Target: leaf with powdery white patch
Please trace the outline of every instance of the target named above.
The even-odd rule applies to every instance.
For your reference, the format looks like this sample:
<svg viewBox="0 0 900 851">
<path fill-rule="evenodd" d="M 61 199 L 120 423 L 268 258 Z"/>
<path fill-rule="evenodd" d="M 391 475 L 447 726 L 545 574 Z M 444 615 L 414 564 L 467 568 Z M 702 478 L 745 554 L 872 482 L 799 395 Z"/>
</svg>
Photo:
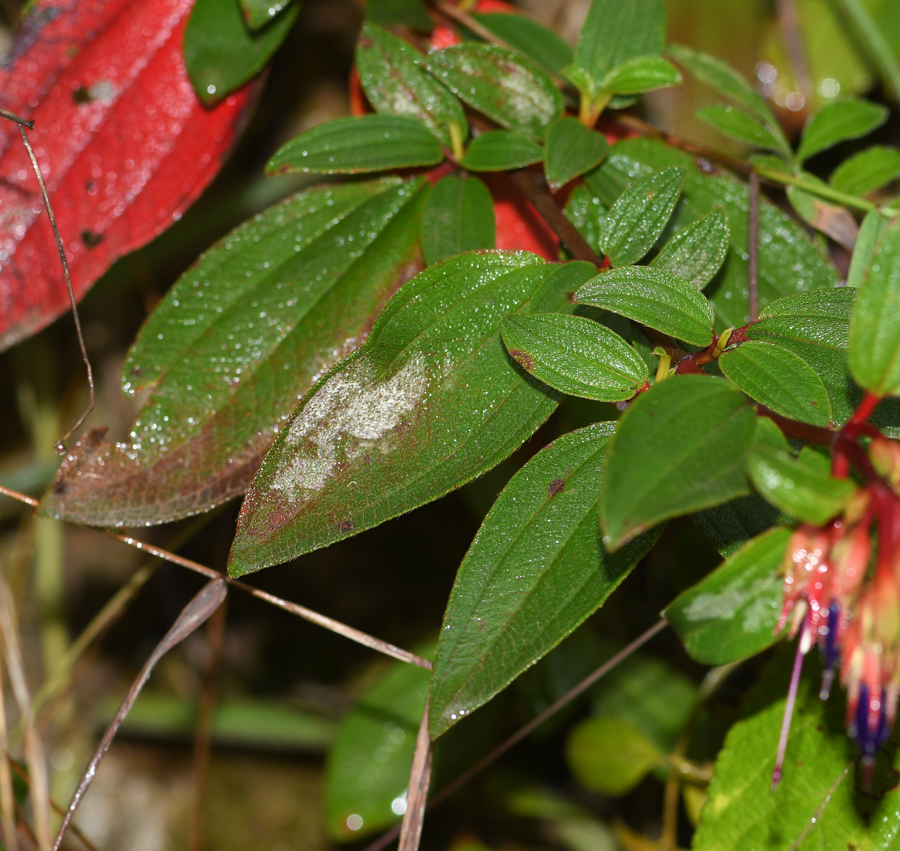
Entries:
<svg viewBox="0 0 900 851">
<path fill-rule="evenodd" d="M 266 166 L 267 174 L 272 175 L 299 172 L 328 174 L 345 173 L 361 173 L 420 166 L 436 165 L 444 158 L 440 143 L 426 125 L 415 119 L 404 116 L 386 115 L 367 115 L 360 117 L 339 118 L 316 126 L 292 140 L 279 149 Z"/>
<path fill-rule="evenodd" d="M 372 322 L 395 288 L 421 267 L 419 256 L 419 217 L 428 187 L 422 180 L 404 181 L 391 178 L 320 187 L 300 193 L 250 219 L 210 249 L 175 285 L 147 321 L 129 355 L 124 370 L 124 392 L 152 389 L 125 443 L 106 443 L 94 432 L 70 451 L 39 509 L 42 514 L 100 526 L 134 526 L 168 521 L 209 509 L 246 490 L 278 428 L 321 372 L 362 343 Z"/>
<path fill-rule="evenodd" d="M 706 215 L 682 229 L 668 242 L 652 262 L 653 267 L 673 274 L 702 290 L 716 275 L 727 257 L 730 239 L 730 230 L 727 217 L 721 208 L 716 208 Z"/>
<path fill-rule="evenodd" d="M 770 787 L 795 651 L 794 646 L 785 645 L 764 670 L 748 696 L 739 719 L 730 729 L 716 763 L 713 778 L 692 847 L 698 851 L 845 851 L 887 851 L 895 846 L 900 827 L 900 791 L 897 787 L 898 749 L 887 746 L 876 754 L 865 784 L 862 779 L 859 752 L 846 733 L 844 719 L 846 708 L 842 690 L 835 690 L 827 702 L 819 699 L 821 664 L 817 653 L 807 654 L 789 734 L 782 779 L 774 794 Z"/>
<path fill-rule="evenodd" d="M 493 203 L 490 192 L 483 182 L 474 176 L 464 177 L 450 175 L 440 180 L 433 188 L 422 214 L 421 241 L 426 264 L 430 265 L 453 255 L 472 250 L 495 248 L 496 225 Z"/>
<path fill-rule="evenodd" d="M 602 81 L 602 90 L 625 95 L 638 94 L 682 83 L 682 78 L 677 69 L 666 60 L 659 56 L 648 55 L 635 57 L 626 61 L 612 69 Z"/>
<path fill-rule="evenodd" d="M 436 738 L 463 717 L 484 704 L 563 639 L 604 602 L 656 540 L 649 533 L 614 555 L 606 554 L 599 538 L 598 497 L 603 477 L 604 455 L 615 423 L 599 423 L 561 437 L 542 450 L 513 477 L 487 515 L 458 572 L 447 609 L 435 659 L 430 701 L 430 733 Z"/>
<path fill-rule="evenodd" d="M 567 305 L 564 275 L 555 297 L 542 287 L 560 268 L 526 252 L 463 253 L 430 267 L 403 286 L 381 312 L 365 345 L 328 372 L 303 398 L 269 452 L 243 503 L 228 569 L 235 577 L 290 559 L 362 531 L 437 498 L 492 468 L 525 441 L 558 405 L 559 394 L 525 376 L 508 355 L 498 332 L 503 317 L 526 309 L 537 293 L 548 311 Z"/>
<path fill-rule="evenodd" d="M 827 469 L 801 453 L 797 459 L 788 452 L 758 443 L 749 454 L 747 461 L 748 474 L 759 493 L 774 506 L 800 521 L 817 525 L 823 525 L 840 513 L 858 487 L 852 480 L 833 478 Z"/>
<path fill-rule="evenodd" d="M 709 346 L 713 339 L 714 312 L 711 304 L 695 286 L 672 274 L 652 267 L 632 266 L 602 273 L 586 283 L 576 292 L 575 299 L 578 303 L 591 305 L 612 311 L 682 341 L 699 346 Z"/>
<path fill-rule="evenodd" d="M 832 422 L 832 409 L 827 390 L 817 372 L 800 357 L 788 350 L 771 343 L 759 341 L 748 341 L 722 354 L 718 361 L 722 373 L 740 387 L 748 396 L 784 417 L 825 427 Z"/>
<path fill-rule="evenodd" d="M 685 178 L 685 170 L 672 166 L 638 179 L 620 196 L 608 214 L 601 236 L 601 248 L 614 266 L 626 266 L 637 262 L 649 252 L 668 224 L 681 193 Z"/>
<path fill-rule="evenodd" d="M 690 657 L 703 664 L 722 665 L 741 660 L 761 652 L 777 641 L 776 629 L 783 601 L 783 580 L 777 573 L 792 533 L 786 527 L 778 527 L 754 538 L 726 559 L 724 563 L 698 583 L 681 594 L 666 608 L 664 615 L 683 643 Z"/>
<path fill-rule="evenodd" d="M 472 171 L 504 171 L 521 167 L 542 161 L 544 154 L 543 149 L 529 137 L 516 132 L 506 131 L 489 131 L 478 136 L 470 143 L 460 163 L 465 168 Z"/>
<path fill-rule="evenodd" d="M 548 74 L 524 55 L 493 45 L 465 43 L 433 52 L 426 58 L 426 68 L 465 102 L 505 128 L 541 139 L 548 125 L 563 113 L 565 100 Z"/>
<path fill-rule="evenodd" d="M 473 18 L 511 47 L 521 52 L 553 74 L 557 74 L 572 61 L 573 49 L 555 33 L 527 15 L 496 12 L 490 13 L 473 14 Z"/>
<path fill-rule="evenodd" d="M 217 0 L 196 0 L 184 36 L 184 57 L 186 68 L 199 98 L 207 105 L 220 101 L 260 72 L 266 65 L 287 36 L 296 19 L 299 9 L 299 3 L 292 4 L 263 28 L 253 29 L 248 26 L 237 3 L 231 2 L 224 4 Z"/>
<path fill-rule="evenodd" d="M 357 44 L 355 56 L 361 84 L 368 100 L 378 113 L 405 116 L 424 123 L 446 147 L 453 148 L 453 143 L 450 128 L 454 126 L 460 143 L 465 139 L 468 131 L 467 119 L 461 105 L 456 97 L 423 69 L 424 57 L 411 44 L 370 22 L 363 25 Z"/>
<path fill-rule="evenodd" d="M 900 395 L 900 217 L 896 217 L 883 230 L 862 278 L 850 323 L 848 356 L 850 371 L 854 379 L 861 387 L 879 396 Z"/>
<path fill-rule="evenodd" d="M 900 152 L 894 148 L 882 146 L 873 146 L 846 159 L 834 170 L 829 180 L 832 187 L 839 191 L 854 195 L 865 195 L 883 187 L 900 177 Z"/>
<path fill-rule="evenodd" d="M 298 5 L 297 0 L 239 0 L 244 19 L 249 27 L 254 30 L 258 29 L 272 22 L 288 8 L 294 5 Z"/>
<path fill-rule="evenodd" d="M 531 314 L 506 318 L 501 327 L 503 340 L 513 359 L 528 372 L 561 392 L 598 401 L 615 402 L 632 398 L 649 380 L 647 367 L 632 347 L 613 331 L 588 318 L 555 313 Z"/>
<path fill-rule="evenodd" d="M 546 140 L 545 171 L 550 188 L 556 190 L 576 177 L 596 167 L 606 154 L 609 146 L 605 136 L 586 127 L 573 117 L 563 117 L 554 122 L 548 130 Z"/>
<path fill-rule="evenodd" d="M 637 397 L 622 417 L 607 454 L 605 483 L 601 495 L 601 510 L 605 543 L 613 550 L 661 521 L 719 504 L 750 491 L 745 469 L 745 457 L 753 441 L 756 425 L 753 409 L 739 390 L 723 379 L 697 375 L 669 377 Z"/>
<path fill-rule="evenodd" d="M 714 127 L 722 133 L 748 145 L 766 150 L 774 150 L 790 156 L 792 151 L 784 142 L 780 133 L 774 132 L 771 126 L 743 110 L 731 106 L 713 105 L 700 109 L 696 114 L 698 118 Z"/>
<path fill-rule="evenodd" d="M 818 112 L 810 118 L 804 130 L 796 158 L 801 162 L 843 141 L 858 138 L 868 134 L 884 123 L 888 114 L 887 108 L 881 105 L 861 100 L 845 100 L 828 103 Z"/>
</svg>

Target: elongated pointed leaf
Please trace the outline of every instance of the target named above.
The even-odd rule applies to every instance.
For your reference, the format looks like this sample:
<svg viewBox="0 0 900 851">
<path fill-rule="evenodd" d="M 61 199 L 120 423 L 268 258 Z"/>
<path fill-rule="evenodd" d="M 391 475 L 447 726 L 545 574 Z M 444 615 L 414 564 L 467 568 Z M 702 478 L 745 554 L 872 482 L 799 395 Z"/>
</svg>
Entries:
<svg viewBox="0 0 900 851">
<path fill-rule="evenodd" d="M 755 416 L 744 396 L 727 382 L 713 377 L 691 375 L 674 377 L 661 382 L 637 398 L 624 414 L 608 451 L 605 480 L 601 501 L 605 543 L 611 548 L 617 548 L 643 531 L 664 520 L 724 502 L 749 491 L 744 460 L 755 433 Z"/>
<path fill-rule="evenodd" d="M 70 451 L 40 508 L 42 513 L 102 526 L 135 525 L 163 522 L 208 509 L 246 490 L 278 428 L 319 374 L 362 343 L 375 315 L 399 283 L 419 268 L 418 251 L 419 216 L 425 194 L 423 181 L 402 182 L 394 178 L 318 188 L 301 193 L 246 222 L 208 252 L 174 287 L 144 327 L 125 365 L 124 385 L 127 393 L 153 388 L 126 442 L 112 445 L 91 434 Z"/>
<path fill-rule="evenodd" d="M 812 227 L 824 234 L 848 250 L 853 250 L 860 229 L 855 219 L 848 210 L 841 206 L 826 202 L 813 193 L 802 190 L 795 186 L 787 186 L 786 193 L 791 205 L 801 218 Z M 822 183 L 810 175 L 803 174 L 805 178 L 817 183 Z"/>
<path fill-rule="evenodd" d="M 755 487 L 765 499 L 778 508 L 798 520 L 816 525 L 823 525 L 840 513 L 857 488 L 855 483 L 846 479 L 836 479 L 818 464 L 812 463 L 802 455 L 797 459 L 785 451 L 762 445 L 755 445 L 748 457 L 748 473 Z"/>
<path fill-rule="evenodd" d="M 883 106 L 866 101 L 856 100 L 835 101 L 826 105 L 810 119 L 804 131 L 796 157 L 801 162 L 845 140 L 858 138 L 868 134 L 885 122 L 889 111 Z"/>
<path fill-rule="evenodd" d="M 473 176 L 467 178 L 451 175 L 439 181 L 434 187 L 423 210 L 421 235 L 423 252 L 426 264 L 430 265 L 447 257 L 467 251 L 495 248 L 496 224 L 492 198 L 488 189 L 482 181 Z"/>
<path fill-rule="evenodd" d="M 614 266 L 625 266 L 635 263 L 648 253 L 663 232 L 671 217 L 684 185 L 685 172 L 678 168 L 665 168 L 659 172 L 637 179 L 618 199 L 608 214 L 601 236 L 601 248 Z"/>
<path fill-rule="evenodd" d="M 775 632 L 783 601 L 783 580 L 778 573 L 792 530 L 780 526 L 751 540 L 732 555 L 718 568 L 671 603 L 663 613 L 678 635 L 690 656 L 701 664 L 722 665 L 741 660 L 760 652 L 775 643 L 778 638 Z"/>
<path fill-rule="evenodd" d="M 361 173 L 419 166 L 435 165 L 443 159 L 441 145 L 425 124 L 405 116 L 383 115 L 368 115 L 358 118 L 339 118 L 314 127 L 284 145 L 267 164 L 266 169 L 269 175 L 297 172 L 329 174 L 340 173 Z"/>
<path fill-rule="evenodd" d="M 545 448 L 513 477 L 484 521 L 458 573 L 441 632 L 432 679 L 430 729 L 434 738 L 490 699 L 559 642 L 606 600 L 635 564 L 647 552 L 654 539 L 648 535 L 611 557 L 601 545 L 598 518 L 598 497 L 603 475 L 603 459 L 614 424 L 600 423 L 566 435 Z"/>
<path fill-rule="evenodd" d="M 563 393 L 608 402 L 622 401 L 633 397 L 649 380 L 647 367 L 636 352 L 616 333 L 594 321 L 583 317 L 558 314 L 532 314 L 505 319 L 501 329 L 504 342 L 512 357 L 528 372 Z"/>
<path fill-rule="evenodd" d="M 613 68 L 603 80 L 602 87 L 605 91 L 628 95 L 646 92 L 660 88 L 680 84 L 683 78 L 676 68 L 660 56 L 649 55 L 634 57 Z"/>
<path fill-rule="evenodd" d="M 571 117 L 563 117 L 554 122 L 548 131 L 546 139 L 545 172 L 551 189 L 557 189 L 574 178 L 596 167 L 606 154 L 609 146 L 603 135 L 587 128 L 576 119 Z"/>
<path fill-rule="evenodd" d="M 558 268 L 524 252 L 476 252 L 452 258 L 430 267 L 402 287 L 380 314 L 366 344 L 323 377 L 307 394 L 277 438 L 243 503 L 229 565 L 231 575 L 241 575 L 284 561 L 359 532 L 438 497 L 496 465 L 532 434 L 557 406 L 559 395 L 526 377 L 507 354 L 498 331 L 503 317 L 523 309 Z M 555 300 L 545 292 L 541 298 L 558 310 L 567 302 L 563 280 Z"/>
<path fill-rule="evenodd" d="M 714 315 L 711 303 L 691 284 L 667 272 L 651 267 L 636 266 L 604 272 L 582 286 L 575 294 L 576 301 L 613 311 L 677 339 L 699 346 L 707 346 L 712 342 Z"/>
<path fill-rule="evenodd" d="M 727 257 L 730 238 L 730 230 L 727 217 L 721 207 L 716 209 L 679 231 L 664 247 L 652 262 L 653 267 L 670 273 L 693 284 L 701 290 L 715 277 Z"/>
<path fill-rule="evenodd" d="M 862 281 L 851 318 L 848 355 L 851 374 L 856 382 L 865 389 L 880 396 L 900 394 L 900 218 L 896 218 L 884 229 Z"/>
<path fill-rule="evenodd" d="M 412 45 L 375 24 L 367 21 L 361 30 L 356 51 L 356 62 L 361 84 L 368 100 L 378 113 L 404 116 L 425 123 L 447 148 L 453 148 L 450 126 L 455 126 L 462 141 L 467 134 L 467 121 L 461 105 L 456 97 L 423 69 L 424 57 Z"/>
<path fill-rule="evenodd" d="M 791 151 L 784 143 L 779 133 L 773 132 L 771 125 L 764 123 L 754 116 L 741 109 L 730 106 L 713 105 L 697 111 L 697 117 L 714 127 L 724 134 L 754 147 L 781 152 L 790 155 Z"/>
<path fill-rule="evenodd" d="M 865 195 L 879 189 L 900 177 L 900 152 L 893 148 L 881 146 L 873 146 L 845 160 L 835 169 L 830 178 L 830 184 L 837 190 L 855 195 Z"/>
<path fill-rule="evenodd" d="M 223 3 L 219 0 L 196 0 L 185 32 L 184 43 L 185 64 L 197 95 L 206 104 L 216 103 L 234 91 L 261 71 L 287 36 L 296 19 L 300 3 L 293 3 L 263 28 L 253 29 L 247 23 L 237 3 Z"/>
<path fill-rule="evenodd" d="M 877 209 L 867 213 L 861 224 L 856 244 L 854 248 L 849 269 L 847 275 L 847 288 L 858 289 L 862 284 L 867 275 L 874 253 L 878 248 L 884 231 L 888 225 L 888 221 Z"/>
<path fill-rule="evenodd" d="M 563 98 L 553 81 L 542 69 L 525 56 L 497 46 L 472 43 L 465 43 L 431 53 L 427 59 L 427 69 L 464 101 L 505 128 L 538 138 L 543 138 L 545 130 L 553 120 L 562 114 L 564 107 Z"/>
<path fill-rule="evenodd" d="M 299 4 L 299 0 L 240 0 L 240 5 L 245 22 L 253 30 L 259 29 L 270 23 L 289 7 Z"/>
<path fill-rule="evenodd" d="M 607 211 L 598 197 L 593 194 L 587 186 L 579 185 L 574 188 L 565 207 L 565 215 L 571 221 L 593 249 L 601 254 L 600 236 Z"/>
<path fill-rule="evenodd" d="M 553 74 L 557 74 L 572 61 L 573 52 L 570 46 L 554 32 L 526 15 L 497 12 L 491 13 L 473 14 L 475 19 L 507 44 L 524 54 Z"/>
<path fill-rule="evenodd" d="M 542 161 L 544 154 L 543 149 L 528 136 L 509 131 L 489 131 L 475 138 L 468 147 L 461 161 L 463 167 L 472 171 L 504 171 L 521 167 Z"/>
<path fill-rule="evenodd" d="M 768 342 L 748 341 L 730 351 L 726 351 L 719 359 L 719 365 L 723 373 L 753 399 L 785 417 L 821 426 L 828 426 L 832 420 L 832 409 L 827 390 L 817 372 L 800 357 L 788 350 Z"/>
</svg>

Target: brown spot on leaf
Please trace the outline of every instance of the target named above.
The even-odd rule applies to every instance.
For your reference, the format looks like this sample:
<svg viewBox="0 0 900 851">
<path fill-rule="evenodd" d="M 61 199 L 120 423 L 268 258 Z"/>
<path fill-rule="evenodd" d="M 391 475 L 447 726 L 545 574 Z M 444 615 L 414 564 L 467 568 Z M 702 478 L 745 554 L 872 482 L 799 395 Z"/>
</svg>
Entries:
<svg viewBox="0 0 900 851">
<path fill-rule="evenodd" d="M 564 479 L 554 479 L 549 483 L 548 488 L 549 495 L 551 498 L 564 490 L 566 484 Z"/>
<path fill-rule="evenodd" d="M 83 230 L 81 233 L 81 237 L 84 244 L 88 249 L 94 248 L 103 241 L 103 235 L 89 230 Z"/>
<path fill-rule="evenodd" d="M 530 373 L 533 369 L 534 364 L 531 357 L 526 353 L 517 349 L 510 349 L 509 352 L 510 356 L 524 369 Z"/>
<path fill-rule="evenodd" d="M 576 294 L 575 291 L 567 291 L 566 294 L 567 301 L 574 304 L 577 303 L 575 298 Z"/>
<path fill-rule="evenodd" d="M 346 519 L 340 523 L 339 528 L 340 533 L 347 533 L 353 530 L 354 525 L 352 520 Z"/>
</svg>

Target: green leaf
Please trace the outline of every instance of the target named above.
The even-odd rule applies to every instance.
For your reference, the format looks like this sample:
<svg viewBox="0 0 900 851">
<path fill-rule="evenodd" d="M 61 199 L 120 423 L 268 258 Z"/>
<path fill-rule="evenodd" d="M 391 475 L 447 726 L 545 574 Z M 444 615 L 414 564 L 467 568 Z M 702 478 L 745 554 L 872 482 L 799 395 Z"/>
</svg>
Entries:
<svg viewBox="0 0 900 851">
<path fill-rule="evenodd" d="M 858 752 L 844 731 L 845 704 L 842 693 L 834 693 L 826 703 L 818 698 L 822 666 L 815 653 L 807 654 L 788 740 L 783 778 L 776 792 L 771 792 L 771 781 L 795 648 L 786 646 L 766 669 L 747 699 L 741 719 L 731 727 L 718 760 L 693 845 L 696 851 L 790 851 L 847 851 L 852 848 L 869 851 L 892 848 L 900 828 L 900 794 L 896 787 L 897 749 L 887 747 L 875 757 L 872 788 L 866 788 L 856 774 L 860 769 Z"/>
<path fill-rule="evenodd" d="M 858 225 L 848 210 L 841 206 L 827 202 L 815 194 L 794 186 L 787 186 L 786 193 L 791 205 L 800 217 L 812 227 L 821 232 L 848 250 L 852 250 L 858 235 Z M 827 188 L 824 183 L 812 175 L 801 173 L 802 177 L 811 183 Z"/>
<path fill-rule="evenodd" d="M 468 147 L 461 161 L 462 167 L 474 171 L 504 171 L 521 167 L 542 161 L 544 154 L 543 149 L 529 137 L 516 132 L 504 131 L 488 131 L 474 138 Z"/>
<path fill-rule="evenodd" d="M 723 557 L 728 558 L 747 541 L 767 531 L 780 522 L 785 522 L 789 519 L 782 516 L 779 511 L 768 503 L 757 493 L 753 493 L 704 510 L 691 515 L 691 519 L 709 539 Z M 758 417 L 756 439 L 760 437 L 760 423 L 768 421 Z"/>
<path fill-rule="evenodd" d="M 874 210 L 867 213 L 862 222 L 852 256 L 847 276 L 847 286 L 855 296 L 854 289 L 858 289 L 862 284 L 867 274 L 875 252 L 880 243 L 884 230 L 888 224 L 888 220 L 878 211 Z"/>
<path fill-rule="evenodd" d="M 546 139 L 545 172 L 551 189 L 556 190 L 574 178 L 596 167 L 606 154 L 609 146 L 604 136 L 582 125 L 577 119 L 570 117 L 563 117 L 554 122 L 549 128 Z"/>
<path fill-rule="evenodd" d="M 609 72 L 629 60 L 637 57 L 661 54 L 665 43 L 666 17 L 662 0 L 631 0 L 625 4 L 618 0 L 593 0 L 580 33 L 572 65 L 580 71 L 581 83 L 573 79 L 579 89 L 594 97 L 602 90 L 602 82 Z"/>
<path fill-rule="evenodd" d="M 498 332 L 503 317 L 523 309 L 558 268 L 524 252 L 476 252 L 450 258 L 425 270 L 400 289 L 380 314 L 365 345 L 332 369 L 306 394 L 270 450 L 244 501 L 228 568 L 235 577 L 279 563 L 357 533 L 439 497 L 495 466 L 530 436 L 558 405 L 559 395 L 524 376 L 507 354 Z M 561 283 L 560 292 L 541 296 L 548 309 L 558 309 L 568 303 Z"/>
<path fill-rule="evenodd" d="M 730 106 L 712 105 L 701 109 L 696 113 L 697 117 L 714 127 L 724 134 L 754 147 L 777 151 L 790 156 L 790 148 L 786 146 L 780 133 L 773 132 L 771 125 L 765 124 L 755 117 L 740 109 Z"/>
<path fill-rule="evenodd" d="M 291 6 L 294 0 L 240 0 L 241 9 L 246 23 L 253 30 L 259 29 L 271 22 L 287 8 Z"/>
<path fill-rule="evenodd" d="M 297 17 L 300 3 L 294 3 L 264 27 L 254 30 L 248 28 L 240 8 L 236 2 L 223 3 L 219 0 L 195 0 L 184 36 L 184 48 L 185 64 L 192 84 L 202 102 L 208 106 L 216 103 L 241 86 L 261 71 L 284 40 Z"/>
<path fill-rule="evenodd" d="M 434 51 L 426 59 L 427 69 L 464 101 L 505 128 L 537 138 L 543 138 L 545 130 L 553 120 L 561 115 L 564 109 L 563 96 L 547 73 L 525 56 L 497 46 L 473 43 L 465 43 Z M 503 92 L 503 97 L 498 99 L 497 92 Z"/>
<path fill-rule="evenodd" d="M 778 527 L 762 534 L 747 543 L 733 554 L 717 569 L 677 597 L 664 612 L 665 617 L 681 639 L 689 655 L 697 662 L 710 665 L 723 665 L 753 656 L 775 643 L 779 639 L 775 632 L 783 602 L 783 580 L 777 573 L 792 533 L 788 528 Z"/>
<path fill-rule="evenodd" d="M 126 361 L 123 380 L 126 394 L 152 389 L 125 443 L 104 443 L 97 434 L 84 437 L 46 496 L 41 510 L 49 515 L 101 526 L 141 525 L 164 522 L 206 510 L 245 491 L 281 424 L 321 372 L 363 342 L 373 319 L 419 258 L 419 220 L 428 185 L 422 180 L 403 181 L 391 178 L 322 187 L 302 192 L 252 218 L 211 248 L 174 286 L 144 326 Z"/>
<path fill-rule="evenodd" d="M 796 158 L 801 162 L 843 141 L 864 136 L 883 124 L 888 114 L 887 108 L 878 104 L 860 100 L 847 100 L 828 103 L 817 113 L 810 118 L 804 130 Z"/>
<path fill-rule="evenodd" d="M 726 174 L 709 167 L 699 168 L 696 158 L 657 141 L 644 139 L 631 139 L 616 143 L 599 167 L 586 175 L 584 180 L 608 208 L 636 178 L 655 169 L 677 166 L 686 171 L 685 188 L 668 227 L 668 233 L 675 233 L 719 205 L 728 217 L 731 234 L 731 244 L 725 264 L 713 283 L 707 287 L 706 293 L 715 306 L 717 330 L 744 325 L 747 321 L 748 191 L 746 185 Z M 758 278 L 759 304 L 763 306 L 778 297 L 804 290 L 835 286 L 841 278 L 826 254 L 812 242 L 802 227 L 763 197 L 759 205 L 759 240 L 767 249 L 760 252 Z"/>
<path fill-rule="evenodd" d="M 576 227 L 591 247 L 600 254 L 600 236 L 606 215 L 606 209 L 598 198 L 584 185 L 578 185 L 572 190 L 565 208 L 565 215 Z"/>
<path fill-rule="evenodd" d="M 900 177 L 900 152 L 893 148 L 881 146 L 873 146 L 846 159 L 832 173 L 829 181 L 832 187 L 839 191 L 854 195 L 865 195 L 883 187 Z"/>
<path fill-rule="evenodd" d="M 863 388 L 879 396 L 900 395 L 900 218 L 894 218 L 882 232 L 879 241 L 860 285 L 850 323 L 848 355 L 850 370 L 855 381 Z"/>
<path fill-rule="evenodd" d="M 430 265 L 453 255 L 472 250 L 495 248 L 496 225 L 492 197 L 484 183 L 475 176 L 463 177 L 451 175 L 441 179 L 433 188 L 423 211 L 421 234 L 423 252 L 426 264 Z"/>
<path fill-rule="evenodd" d="M 799 520 L 816 525 L 823 525 L 842 511 L 848 499 L 858 488 L 851 480 L 834 478 L 823 468 L 802 455 L 795 459 L 790 453 L 757 443 L 748 456 L 748 473 L 755 487 L 765 499 L 782 511 Z"/>
<path fill-rule="evenodd" d="M 683 45 L 672 44 L 668 48 L 668 53 L 679 63 L 687 68 L 697 79 L 713 88 L 720 94 L 737 104 L 775 132 L 780 133 L 778 122 L 764 100 L 737 71 L 725 62 L 708 54 L 693 50 Z M 789 149 L 785 139 L 782 148 Z"/>
<path fill-rule="evenodd" d="M 265 167 L 268 175 L 298 172 L 330 174 L 339 173 L 361 173 L 408 167 L 435 165 L 443 159 L 441 145 L 426 125 L 410 117 L 387 115 L 368 115 L 361 117 L 338 118 L 312 128 L 281 147 Z"/>
<path fill-rule="evenodd" d="M 345 841 L 375 833 L 400 821 L 414 753 L 417 733 L 425 707 L 429 684 L 429 672 L 405 663 L 391 662 L 389 667 L 362 695 L 357 703 L 341 718 L 328 759 L 325 774 L 325 803 L 328 832 L 332 840 Z"/>
<path fill-rule="evenodd" d="M 623 415 L 607 454 L 606 478 L 601 497 L 601 513 L 605 532 L 604 541 L 609 548 L 616 548 L 661 521 L 724 502 L 749 491 L 744 459 L 752 443 L 755 430 L 755 415 L 742 394 L 724 380 L 707 376 L 690 375 L 673 377 L 657 384 L 637 398 Z"/>
<path fill-rule="evenodd" d="M 695 286 L 667 272 L 650 267 L 636 266 L 605 271 L 582 286 L 574 295 L 577 303 L 593 305 L 617 313 L 675 338 L 697 346 L 708 346 L 712 342 L 714 314 L 712 306 Z"/>
<path fill-rule="evenodd" d="M 620 196 L 608 214 L 601 236 L 601 247 L 614 266 L 625 266 L 635 263 L 647 254 L 659 238 L 669 221 L 680 196 L 685 180 L 685 170 L 673 167 L 664 169 L 636 180 Z"/>
<path fill-rule="evenodd" d="M 367 0 L 365 7 L 366 20 L 384 26 L 403 26 L 416 31 L 427 33 L 431 33 L 434 28 L 434 24 L 422 0 Z"/>
<path fill-rule="evenodd" d="M 356 63 L 365 95 L 378 113 L 409 117 L 425 124 L 446 147 L 453 148 L 450 126 L 456 127 L 459 141 L 465 140 L 468 126 L 464 111 L 458 99 L 423 69 L 424 57 L 409 43 L 374 24 L 368 22 L 363 25 L 356 48 Z"/>
<path fill-rule="evenodd" d="M 532 314 L 507 318 L 501 326 L 502 337 L 513 359 L 526 371 L 563 393 L 606 402 L 622 401 L 633 397 L 649 380 L 647 367 L 634 350 L 616 333 L 594 321 L 584 317 L 559 314 Z"/>
<path fill-rule="evenodd" d="M 472 15 L 476 20 L 511 47 L 521 52 L 553 74 L 559 74 L 572 60 L 573 52 L 570 46 L 555 33 L 527 15 L 498 12 Z"/>
<path fill-rule="evenodd" d="M 656 537 L 648 535 L 611 557 L 604 552 L 600 539 L 597 502 L 603 475 L 603 459 L 614 423 L 599 423 L 563 436 L 542 450 L 514 476 L 487 515 L 458 572 L 442 628 L 433 672 L 430 711 L 430 732 L 436 738 L 461 718 L 485 703 L 563 639 L 602 604 L 651 546 Z"/>
<path fill-rule="evenodd" d="M 832 410 L 828 392 L 817 372 L 800 357 L 788 350 L 768 342 L 748 341 L 724 353 L 719 359 L 720 370 L 751 398 L 775 412 L 788 418 L 825 427 L 832 422 Z"/>
<path fill-rule="evenodd" d="M 676 68 L 660 56 L 649 55 L 634 57 L 613 68 L 602 81 L 602 90 L 619 94 L 638 94 L 666 87 L 680 84 L 683 78 Z"/>
<path fill-rule="evenodd" d="M 623 795 L 630 791 L 654 768 L 665 761 L 665 757 L 648 738 L 626 721 L 618 718 L 598 717 L 587 719 L 578 724 L 569 735 L 566 745 L 566 760 L 577 780 L 588 789 L 610 795 Z"/>
<path fill-rule="evenodd" d="M 715 208 L 709 213 L 679 231 L 664 247 L 652 262 L 653 267 L 670 273 L 693 284 L 701 290 L 715 277 L 727 257 L 730 239 L 730 230 L 727 217 L 721 208 Z"/>
</svg>

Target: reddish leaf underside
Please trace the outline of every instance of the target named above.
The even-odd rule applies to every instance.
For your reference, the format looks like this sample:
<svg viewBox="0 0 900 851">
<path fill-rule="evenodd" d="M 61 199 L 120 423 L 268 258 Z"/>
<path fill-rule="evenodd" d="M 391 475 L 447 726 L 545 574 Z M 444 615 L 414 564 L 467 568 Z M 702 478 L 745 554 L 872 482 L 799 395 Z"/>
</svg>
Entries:
<svg viewBox="0 0 900 851">
<path fill-rule="evenodd" d="M 0 106 L 36 123 L 29 135 L 46 183 L 69 261 L 75 294 L 79 299 L 116 258 L 147 243 L 174 222 L 212 180 L 233 143 L 253 93 L 253 83 L 211 109 L 203 108 L 190 85 L 182 57 L 183 34 L 193 0 L 78 0 L 38 0 L 27 17 L 8 56 L 0 60 Z M 0 350 L 47 325 L 69 306 L 52 230 L 42 208 L 38 186 L 14 123 L 0 120 Z"/>
</svg>

